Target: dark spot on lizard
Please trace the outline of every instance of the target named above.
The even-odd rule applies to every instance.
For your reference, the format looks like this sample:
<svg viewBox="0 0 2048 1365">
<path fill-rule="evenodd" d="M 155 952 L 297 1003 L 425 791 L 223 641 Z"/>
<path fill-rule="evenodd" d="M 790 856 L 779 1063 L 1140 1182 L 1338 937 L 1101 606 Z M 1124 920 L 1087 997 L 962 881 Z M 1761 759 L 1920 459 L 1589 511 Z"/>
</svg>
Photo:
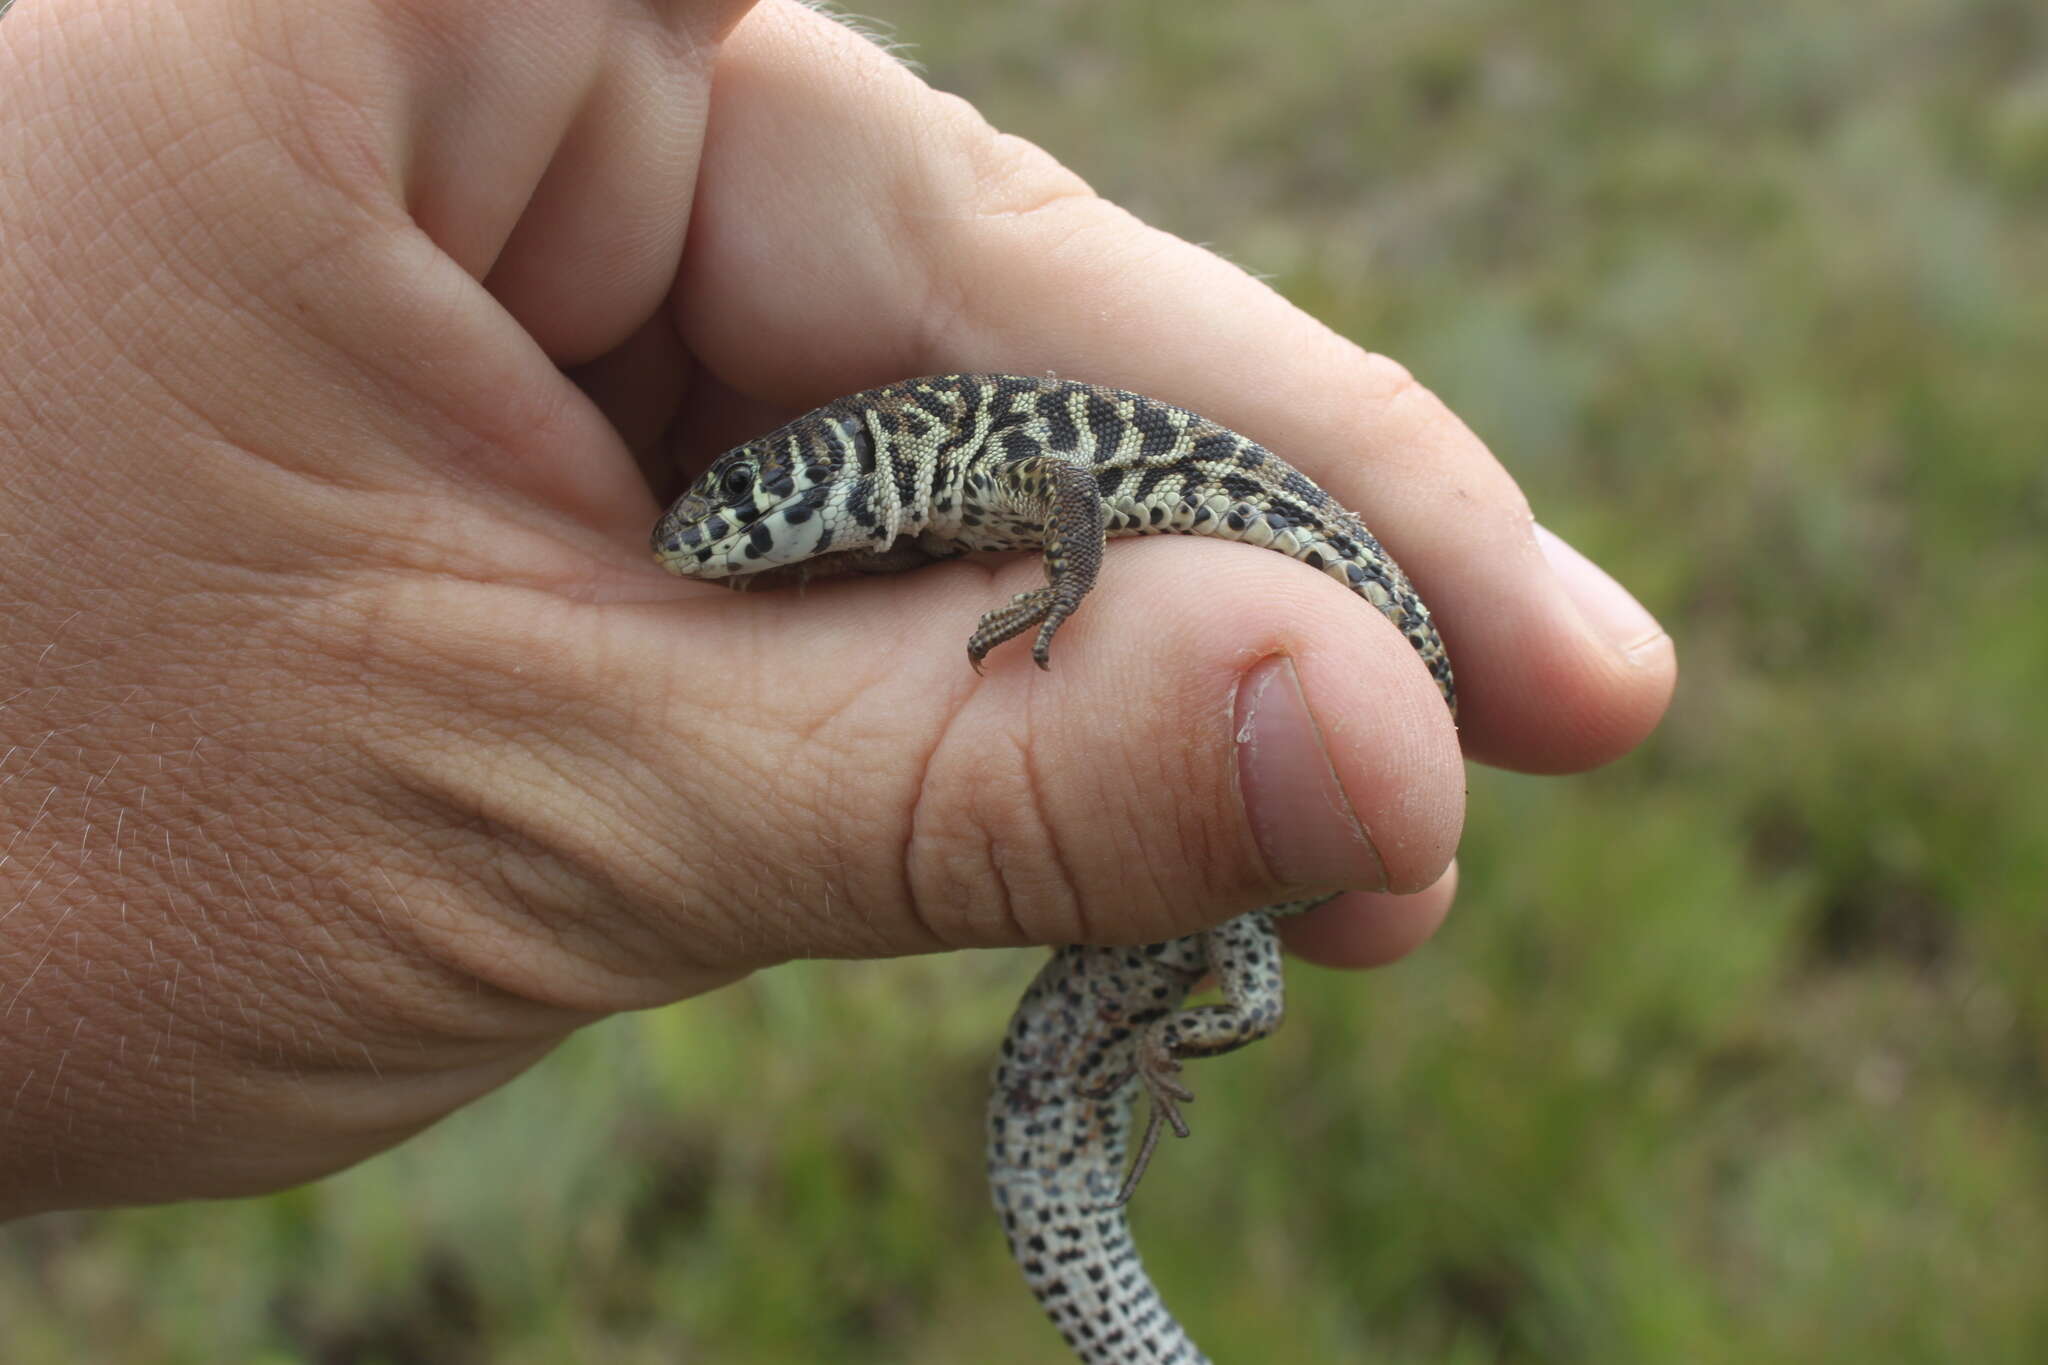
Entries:
<svg viewBox="0 0 2048 1365">
<path fill-rule="evenodd" d="M 1065 396 L 1056 390 L 1048 390 L 1037 395 L 1036 408 L 1039 415 L 1047 424 L 1047 448 L 1060 453 L 1072 452 L 1078 448 L 1080 435 Z"/>
<path fill-rule="evenodd" d="M 1085 401 L 1085 420 L 1095 441 L 1095 459 L 1099 462 L 1113 457 L 1120 447 L 1127 429 L 1126 422 L 1111 399 L 1101 393 L 1090 393 Z"/>
<path fill-rule="evenodd" d="M 1196 461 L 1207 462 L 1228 463 L 1238 447 L 1238 440 L 1227 432 L 1213 431 L 1198 438 L 1190 448 L 1190 457 Z"/>
<path fill-rule="evenodd" d="M 1003 458 L 1008 461 L 1018 461 L 1031 458 L 1044 452 L 1041 443 L 1025 431 L 1018 428 L 1003 432 L 1001 439 Z"/>
<path fill-rule="evenodd" d="M 1140 435 L 1137 458 L 1147 461 L 1160 459 L 1169 453 L 1181 439 L 1182 433 L 1174 421 L 1172 411 L 1160 404 L 1146 403 L 1138 406 L 1134 414 L 1133 423 Z"/>
</svg>

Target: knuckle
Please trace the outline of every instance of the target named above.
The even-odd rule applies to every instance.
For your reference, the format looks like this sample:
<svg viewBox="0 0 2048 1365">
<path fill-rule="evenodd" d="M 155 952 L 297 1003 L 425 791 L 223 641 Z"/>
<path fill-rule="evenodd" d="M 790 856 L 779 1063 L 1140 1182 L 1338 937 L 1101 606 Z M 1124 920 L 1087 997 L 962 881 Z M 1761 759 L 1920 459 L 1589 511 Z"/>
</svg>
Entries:
<svg viewBox="0 0 2048 1365">
<path fill-rule="evenodd" d="M 1204 748 L 1087 754 L 1057 742 L 1040 746 L 1027 736 L 1013 739 L 999 759 L 984 746 L 970 772 L 955 773 L 947 756 L 937 756 L 906 848 L 905 883 L 935 939 L 952 945 L 998 943 L 1148 942 L 1172 937 L 1262 903 L 1263 875 L 1227 780 L 1213 775 L 1228 763 L 1206 761 Z"/>
<path fill-rule="evenodd" d="M 1034 777 L 1028 745 L 1016 744 L 1000 762 L 985 751 L 964 769 L 943 749 L 933 758 L 910 830 L 905 861 L 905 881 L 918 912 L 936 940 L 950 944 L 990 941 L 1062 942 L 1078 934 L 1080 894 L 1061 855 L 1056 824 Z"/>
</svg>

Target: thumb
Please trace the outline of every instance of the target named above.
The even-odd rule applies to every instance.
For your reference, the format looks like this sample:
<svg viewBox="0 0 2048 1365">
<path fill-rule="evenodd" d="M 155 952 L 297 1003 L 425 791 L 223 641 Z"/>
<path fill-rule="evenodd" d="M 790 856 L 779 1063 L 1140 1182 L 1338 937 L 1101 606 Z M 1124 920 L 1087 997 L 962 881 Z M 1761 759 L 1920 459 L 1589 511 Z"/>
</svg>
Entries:
<svg viewBox="0 0 2048 1365">
<path fill-rule="evenodd" d="M 648 870 L 637 912 L 698 967 L 753 965 L 793 955 L 874 955 L 1023 942 L 1143 942 L 1172 937 L 1306 889 L 1416 889 L 1437 880 L 1457 841 L 1464 793 L 1456 737 L 1436 689 L 1399 633 L 1320 573 L 1247 547 L 1173 540 L 1113 544 L 1098 587 L 1060 634 L 1050 674 L 1034 669 L 1022 645 L 999 650 L 977 679 L 962 649 L 978 614 L 1040 579 L 1037 562 L 933 565 L 908 576 L 829 582 L 800 592 L 733 594 L 699 584 L 675 584 L 670 602 L 619 607 L 616 695 L 634 699 L 609 715 L 631 733 L 590 738 L 637 761 L 581 788 L 614 793 L 603 820 L 633 832 L 631 862 Z"/>
</svg>

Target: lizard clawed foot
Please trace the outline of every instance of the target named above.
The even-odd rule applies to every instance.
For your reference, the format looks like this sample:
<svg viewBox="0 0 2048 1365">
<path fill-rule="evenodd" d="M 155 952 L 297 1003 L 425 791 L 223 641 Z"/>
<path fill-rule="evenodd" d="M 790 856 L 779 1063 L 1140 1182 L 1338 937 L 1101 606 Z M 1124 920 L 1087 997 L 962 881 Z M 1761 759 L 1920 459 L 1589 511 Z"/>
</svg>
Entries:
<svg viewBox="0 0 2048 1365">
<path fill-rule="evenodd" d="M 1149 1036 L 1140 1046 L 1135 1073 L 1146 1089 L 1150 1102 L 1147 1124 L 1140 1146 L 1109 1208 L 1120 1208 L 1127 1204 L 1148 1167 L 1164 1127 L 1170 1126 L 1177 1138 L 1188 1138 L 1190 1130 L 1178 1107 L 1195 1099 L 1193 1091 L 1176 1078 L 1182 1067 L 1169 1045 Z"/>
<path fill-rule="evenodd" d="M 978 674 L 983 671 L 983 660 L 994 648 L 1044 620 L 1052 602 L 1050 587 L 1042 587 L 1017 594 L 1008 605 L 983 614 L 969 640 L 967 650 L 970 662 Z M 1050 666 L 1043 654 L 1045 636 L 1034 648 L 1034 658 L 1042 669 Z"/>
</svg>

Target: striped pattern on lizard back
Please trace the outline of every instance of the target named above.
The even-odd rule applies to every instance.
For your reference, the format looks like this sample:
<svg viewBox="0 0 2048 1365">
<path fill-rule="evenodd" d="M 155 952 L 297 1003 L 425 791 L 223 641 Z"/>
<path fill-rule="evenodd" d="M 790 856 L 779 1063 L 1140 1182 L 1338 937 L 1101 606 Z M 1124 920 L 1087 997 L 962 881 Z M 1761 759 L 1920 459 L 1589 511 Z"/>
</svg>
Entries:
<svg viewBox="0 0 2048 1365">
<path fill-rule="evenodd" d="M 906 381 L 839 399 L 718 458 L 659 522 L 652 538 L 657 559 L 674 573 L 749 587 L 830 572 L 893 571 L 972 551 L 1042 548 L 1048 581 L 983 616 L 968 641 L 975 668 L 995 645 L 1036 628 L 1031 653 L 1042 668 L 1059 625 L 1078 607 L 1099 573 L 1106 536 L 1180 533 L 1243 541 L 1299 560 L 1343 583 L 1401 630 L 1455 712 L 1451 667 L 1426 606 L 1364 524 L 1306 476 L 1259 444 L 1184 409 L 1124 391 L 1068 381 L 997 375 L 948 375 Z M 1211 930 L 1140 948 L 1059 948 L 1026 992 L 1003 1041 L 987 1115 L 991 1189 L 1013 1252 L 1048 1314 L 1086 1365 L 1206 1364 L 1144 1273 L 1122 1211 L 1163 1126 L 1187 1134 L 1178 1106 L 1192 1096 L 1178 1077 L 1183 1058 L 1221 1054 L 1268 1035 L 1281 1021 L 1283 998 L 1280 951 L 1271 920 L 1321 903 L 1305 899 L 1242 915 Z M 1126 1173 L 1130 1082 L 1147 1092 L 1152 1106 L 1141 1148 Z M 1213 973 L 1222 1000 L 1186 1008 L 1187 993 Z"/>
</svg>

